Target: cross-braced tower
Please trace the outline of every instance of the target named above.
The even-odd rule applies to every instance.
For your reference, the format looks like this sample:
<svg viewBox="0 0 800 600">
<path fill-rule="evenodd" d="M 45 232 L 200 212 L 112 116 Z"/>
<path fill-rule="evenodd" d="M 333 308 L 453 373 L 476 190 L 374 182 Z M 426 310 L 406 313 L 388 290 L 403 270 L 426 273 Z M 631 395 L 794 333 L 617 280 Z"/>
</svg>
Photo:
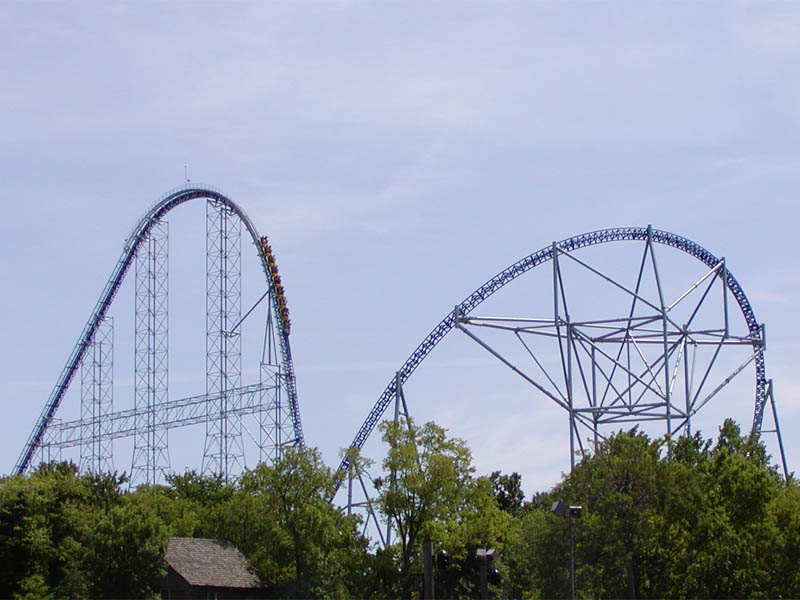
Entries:
<svg viewBox="0 0 800 600">
<path fill-rule="evenodd" d="M 241 234 L 240 221 L 231 208 L 222 202 L 210 200 L 207 204 L 206 314 L 207 318 L 206 357 L 206 392 L 213 407 L 210 412 L 214 415 L 206 422 L 206 437 L 202 471 L 206 474 L 219 474 L 227 479 L 230 473 L 241 471 L 244 466 L 244 452 L 242 444 L 240 406 L 242 396 L 234 391 L 241 386 L 241 340 L 238 331 L 234 331 L 241 318 Z"/>
<path fill-rule="evenodd" d="M 75 457 L 62 454 L 63 449 L 78 448 L 81 469 L 93 472 L 112 472 L 112 440 L 134 438 L 131 460 L 131 484 L 160 483 L 170 469 L 167 430 L 206 424 L 202 471 L 228 478 L 237 476 L 245 467 L 245 450 L 252 451 L 241 433 L 246 432 L 258 448 L 253 460 L 278 457 L 283 446 L 304 444 L 289 340 L 290 322 L 284 291 L 271 247 L 240 207 L 218 191 L 205 187 L 184 187 L 169 193 L 156 202 L 138 222 L 127 239 L 123 251 L 39 417 L 14 467 L 14 474 L 24 474 L 34 463 Z M 191 200 L 201 200 L 206 207 L 206 392 L 176 399 L 168 398 L 168 227 L 164 217 L 173 209 Z M 113 337 L 108 311 L 130 269 L 135 269 L 134 407 L 112 411 Z M 242 386 L 242 324 L 267 299 L 267 339 L 261 359 L 260 382 Z M 254 244 L 267 287 L 260 299 L 242 317 L 241 304 L 241 236 L 244 229 Z M 81 378 L 81 418 L 64 421 L 56 415 L 73 379 Z"/>
<path fill-rule="evenodd" d="M 109 316 L 99 322 L 93 338 L 81 362 L 81 416 L 84 442 L 80 446 L 80 468 L 85 471 L 97 473 L 113 471 L 112 440 L 108 435 L 110 422 L 108 417 L 113 411 L 113 321 Z"/>
<path fill-rule="evenodd" d="M 168 223 L 162 220 L 155 222 L 140 244 L 135 257 L 135 396 L 136 424 L 131 474 L 131 484 L 142 483 L 156 483 L 169 469 L 168 438 L 164 406 L 168 398 Z"/>
<path fill-rule="evenodd" d="M 259 435 L 259 460 L 271 462 L 280 458 L 283 445 L 294 444 L 294 431 L 291 412 L 287 399 L 283 397 L 282 391 L 285 387 L 284 374 L 281 367 L 275 342 L 275 334 L 272 313 L 272 306 L 268 304 L 265 344 L 261 362 L 260 374 L 261 392 L 261 409 L 258 414 L 260 430 Z"/>
</svg>

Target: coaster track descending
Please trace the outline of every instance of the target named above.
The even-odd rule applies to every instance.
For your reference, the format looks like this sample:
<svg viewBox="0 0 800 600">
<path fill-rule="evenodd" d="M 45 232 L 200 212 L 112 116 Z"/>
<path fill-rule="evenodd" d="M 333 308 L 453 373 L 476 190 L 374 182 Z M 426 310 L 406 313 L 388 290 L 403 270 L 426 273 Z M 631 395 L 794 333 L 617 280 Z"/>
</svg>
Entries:
<svg viewBox="0 0 800 600">
<path fill-rule="evenodd" d="M 17 475 L 23 474 L 30 466 L 35 452 L 43 443 L 45 433 L 93 340 L 95 335 L 136 256 L 137 251 L 154 227 L 169 211 L 193 199 L 204 199 L 216 203 L 235 215 L 245 226 L 256 248 L 266 280 L 273 310 L 280 320 L 278 331 L 282 376 L 287 393 L 294 434 L 293 444 L 304 445 L 304 440 L 298 404 L 294 370 L 289 341 L 289 321 L 282 286 L 267 238 L 260 236 L 254 224 L 242 209 L 219 191 L 207 186 L 188 186 L 170 192 L 155 203 L 138 222 L 127 239 L 122 254 L 50 395 L 15 465 L 13 473 Z"/>
<path fill-rule="evenodd" d="M 722 261 L 700 245 L 682 236 L 648 226 L 605 229 L 581 234 L 550 245 L 516 262 L 490 279 L 466 298 L 441 320 L 412 353 L 389 383 L 367 416 L 350 445 L 354 449 L 361 449 L 383 416 L 387 408 L 402 391 L 402 386 L 438 343 L 453 329 L 460 328 L 462 320 L 484 301 L 511 281 L 535 267 L 552 260 L 557 253 L 565 254 L 580 248 L 616 241 L 641 241 L 648 244 L 657 243 L 673 247 L 695 258 L 711 270 L 720 268 Z M 723 269 L 719 273 L 728 292 L 736 300 L 744 318 L 754 349 L 755 379 L 755 400 L 752 427 L 752 431 L 760 432 L 768 393 L 768 383 L 765 373 L 763 328 L 757 321 L 751 306 L 741 286 L 730 271 Z M 350 454 L 345 454 L 336 474 L 336 490 L 346 477 L 350 466 Z"/>
</svg>

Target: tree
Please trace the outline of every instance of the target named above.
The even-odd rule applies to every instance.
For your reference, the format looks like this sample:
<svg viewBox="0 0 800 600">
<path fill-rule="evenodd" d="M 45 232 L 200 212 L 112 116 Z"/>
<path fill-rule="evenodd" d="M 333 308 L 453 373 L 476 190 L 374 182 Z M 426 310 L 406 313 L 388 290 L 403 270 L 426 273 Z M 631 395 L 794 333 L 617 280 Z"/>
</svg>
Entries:
<svg viewBox="0 0 800 600">
<path fill-rule="evenodd" d="M 518 473 L 514 472 L 510 475 L 501 474 L 501 471 L 493 471 L 489 477 L 493 485 L 493 493 L 501 510 L 505 511 L 512 515 L 516 516 L 522 508 L 524 499 L 524 493 L 521 486 L 521 477 Z"/>
<path fill-rule="evenodd" d="M 430 535 L 437 550 L 445 550 L 449 557 L 449 566 L 437 569 L 435 594 L 439 597 L 461 597 L 473 593 L 479 584 L 479 564 L 475 556 L 478 547 L 495 547 L 502 554 L 513 526 L 513 516 L 499 507 L 494 492 L 494 485 L 488 477 L 474 478 L 471 452 L 463 440 L 447 436 L 446 430 L 431 422 L 418 426 L 410 419 L 402 419 L 395 422 L 384 422 L 380 426 L 388 450 L 382 464 L 385 476 L 376 481 L 380 510 L 396 532 L 400 595 L 409 597 L 419 589 L 417 577 L 421 574 L 421 544 L 424 537 Z"/>
<path fill-rule="evenodd" d="M 780 491 L 777 496 L 773 498 L 768 507 L 769 514 L 776 526 L 778 531 L 776 548 L 772 554 L 775 560 L 772 566 L 775 572 L 773 588 L 768 592 L 771 597 L 795 598 L 800 597 L 800 571 L 797 566 L 800 562 L 800 489 L 796 480 L 792 479 Z"/>
<path fill-rule="evenodd" d="M 514 536 L 515 520 L 510 513 L 501 509 L 497 502 L 492 481 L 485 476 L 468 480 L 468 484 L 463 487 L 461 501 L 449 518 L 435 522 L 432 527 L 435 537 L 441 548 L 447 552 L 450 559 L 450 566 L 437 572 L 436 597 L 470 597 L 480 593 L 479 583 L 481 562 L 476 555 L 477 548 L 495 548 L 499 555 L 492 563 L 492 568 L 504 570 L 505 561 L 509 554 L 509 540 Z"/>
<path fill-rule="evenodd" d="M 442 523 L 453 517 L 463 502 L 464 492 L 471 484 L 471 476 L 474 470 L 471 463 L 471 453 L 463 440 L 447 437 L 444 429 L 431 422 L 419 427 L 409 418 L 396 421 L 386 421 L 380 424 L 383 440 L 390 446 L 383 462 L 383 469 L 389 476 L 376 482 L 381 510 L 396 532 L 400 546 L 400 572 L 405 595 L 409 597 L 412 586 L 409 578 L 414 557 L 419 553 L 419 546 L 425 534 L 433 534 L 434 523 Z"/>
<path fill-rule="evenodd" d="M 135 491 L 126 495 L 126 502 L 131 505 L 136 506 L 138 511 L 151 515 L 162 522 L 169 536 L 186 537 L 202 537 L 206 535 L 203 529 L 203 524 L 211 520 L 206 515 L 208 506 L 199 501 L 193 500 L 176 493 L 172 488 L 159 485 L 140 485 Z"/>
<path fill-rule="evenodd" d="M 797 575 L 785 556 L 797 556 L 798 520 L 792 517 L 796 499 L 793 484 L 782 484 L 757 437 L 742 436 L 736 423 L 725 421 L 715 444 L 699 435 L 676 440 L 671 455 L 665 451 L 665 440 L 654 440 L 636 430 L 611 436 L 599 444 L 593 455 L 585 457 L 563 481 L 521 513 L 508 594 L 564 598 L 568 593 L 567 522 L 549 513 L 548 506 L 555 499 L 584 506 L 582 519 L 574 522 L 576 581 L 579 595 L 606 597 L 769 597 L 797 594 Z"/>
<path fill-rule="evenodd" d="M 119 486 L 126 480 L 114 474 L 78 476 L 76 466 L 65 463 L 43 465 L 29 476 L 7 478 L 0 482 L 0 554 L 5 558 L 0 563 L 0 597 L 75 597 L 112 598 L 153 596 L 159 575 L 164 571 L 163 555 L 166 544 L 166 533 L 160 521 L 151 514 L 128 502 Z"/>
<path fill-rule="evenodd" d="M 358 518 L 343 514 L 328 502 L 333 486 L 333 475 L 322 462 L 319 452 L 311 448 L 286 448 L 273 466 L 262 463 L 242 475 L 236 489 L 228 498 L 209 513 L 210 521 L 204 525 L 214 536 L 232 541 L 271 586 L 278 597 L 314 597 L 325 598 L 362 596 L 363 592 L 367 541 L 357 533 Z"/>
</svg>

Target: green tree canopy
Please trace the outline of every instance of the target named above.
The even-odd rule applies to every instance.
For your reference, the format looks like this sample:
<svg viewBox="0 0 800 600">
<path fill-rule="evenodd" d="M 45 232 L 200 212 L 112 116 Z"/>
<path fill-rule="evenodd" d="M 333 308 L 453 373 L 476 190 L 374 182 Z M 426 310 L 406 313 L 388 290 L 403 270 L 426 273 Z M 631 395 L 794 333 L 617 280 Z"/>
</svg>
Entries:
<svg viewBox="0 0 800 600">
<path fill-rule="evenodd" d="M 0 485 L 0 583 L 0 596 L 24 598 L 112 598 L 153 596 L 159 576 L 164 570 L 163 557 L 166 544 L 166 532 L 160 520 L 139 505 L 130 503 L 120 488 L 125 479 L 112 475 L 94 475 L 78 476 L 74 464 L 44 464 L 30 476 L 5 478 Z"/>
<path fill-rule="evenodd" d="M 380 425 L 388 450 L 381 464 L 385 475 L 376 481 L 379 511 L 395 530 L 394 544 L 376 550 L 361 533 L 362 521 L 329 504 L 334 478 L 314 448 L 287 448 L 273 465 L 260 464 L 234 482 L 190 472 L 169 477 L 166 485 L 145 485 L 124 493 L 125 478 L 113 474 L 80 476 L 72 464 L 46 464 L 28 476 L 0 478 L 0 596 L 15 598 L 101 598 L 152 597 L 156 592 L 168 536 L 224 538 L 237 546 L 258 571 L 273 597 L 412 597 L 421 594 L 421 541 L 430 534 L 436 551 L 447 551 L 449 563 L 440 562 L 436 574 L 436 597 L 474 597 L 479 593 L 477 547 L 497 548 L 502 581 L 490 593 L 510 597 L 566 597 L 570 594 L 568 522 L 548 510 L 555 499 L 584 506 L 583 517 L 573 522 L 577 593 L 583 597 L 800 597 L 800 490 L 795 480 L 782 481 L 757 437 L 743 435 L 735 423 L 726 420 L 714 441 L 697 434 L 674 440 L 668 453 L 665 440 L 652 439 L 637 429 L 608 437 L 555 486 L 524 505 L 519 474 L 476 477 L 469 447 L 437 425 L 402 419 Z M 362 470 L 367 463 L 354 455 L 351 462 Z"/>
<path fill-rule="evenodd" d="M 437 594 L 441 597 L 457 597 L 471 594 L 478 582 L 475 550 L 480 546 L 504 547 L 504 541 L 512 527 L 513 517 L 500 509 L 494 494 L 494 484 L 487 478 L 475 478 L 471 453 L 464 440 L 447 436 L 446 430 L 431 422 L 418 426 L 410 419 L 383 422 L 380 427 L 389 450 L 382 464 L 386 476 L 377 481 L 380 509 L 397 534 L 397 552 L 401 595 L 409 597 L 419 589 L 417 574 L 421 573 L 421 544 L 425 535 L 430 535 L 438 547 L 449 554 L 451 566 L 438 572 Z"/>
<path fill-rule="evenodd" d="M 330 598 L 362 596 L 363 592 L 367 540 L 358 533 L 358 517 L 345 515 L 327 501 L 333 490 L 333 474 L 323 463 L 317 450 L 309 448 L 286 448 L 273 466 L 262 463 L 243 474 L 231 496 L 208 511 L 204 528 L 211 536 L 231 541 L 243 552 L 265 580 L 270 583 L 277 597 L 305 597 Z"/>
<path fill-rule="evenodd" d="M 569 594 L 567 522 L 549 513 L 548 504 L 556 499 L 584 506 L 583 517 L 574 523 L 577 589 L 580 595 L 603 597 L 791 597 L 799 594 L 795 572 L 783 557 L 798 554 L 794 536 L 798 520 L 791 517 L 797 489 L 793 482 L 783 483 L 768 462 L 768 455 L 757 438 L 742 435 L 736 423 L 725 421 L 714 444 L 698 435 L 677 440 L 669 457 L 663 440 L 654 440 L 637 430 L 612 436 L 601 443 L 591 456 L 586 456 L 564 480 L 522 513 L 518 546 L 513 553 L 509 594 L 523 596 L 565 597 Z"/>
</svg>

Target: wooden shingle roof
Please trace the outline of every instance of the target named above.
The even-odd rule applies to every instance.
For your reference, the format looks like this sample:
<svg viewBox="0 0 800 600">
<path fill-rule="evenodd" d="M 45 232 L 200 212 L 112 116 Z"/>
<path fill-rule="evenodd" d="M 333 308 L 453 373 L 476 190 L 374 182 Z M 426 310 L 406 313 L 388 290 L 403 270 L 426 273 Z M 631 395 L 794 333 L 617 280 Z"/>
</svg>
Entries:
<svg viewBox="0 0 800 600">
<path fill-rule="evenodd" d="M 245 558 L 234 545 L 227 541 L 210 539 L 173 537 L 169 539 L 168 549 L 165 559 L 169 566 L 173 569 L 191 585 L 198 586 L 237 588 L 252 588 L 260 586 L 259 579 L 249 567 Z"/>
</svg>

